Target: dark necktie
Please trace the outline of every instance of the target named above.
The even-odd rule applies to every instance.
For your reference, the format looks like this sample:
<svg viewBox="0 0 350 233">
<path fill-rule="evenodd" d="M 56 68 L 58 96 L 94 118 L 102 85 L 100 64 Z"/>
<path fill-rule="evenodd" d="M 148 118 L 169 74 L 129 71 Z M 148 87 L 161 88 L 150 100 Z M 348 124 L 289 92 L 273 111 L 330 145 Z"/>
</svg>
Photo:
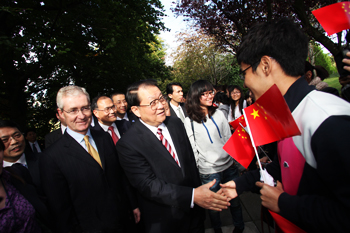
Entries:
<svg viewBox="0 0 350 233">
<path fill-rule="evenodd" d="M 33 152 L 36 153 L 38 153 L 38 151 L 36 147 L 35 143 L 33 143 L 32 148 L 33 148 Z"/>
<path fill-rule="evenodd" d="M 180 167 L 179 162 L 176 157 L 174 152 L 171 147 L 169 143 L 165 138 L 162 133 L 162 129 L 158 128 L 157 133 L 160 137 L 160 140 L 162 143 L 166 148 L 173 158 L 178 165 L 179 165 Z"/>
<path fill-rule="evenodd" d="M 111 126 L 107 129 L 110 130 L 112 135 L 112 139 L 115 145 L 117 143 L 119 139 L 114 130 L 114 128 L 115 127 Z"/>
</svg>

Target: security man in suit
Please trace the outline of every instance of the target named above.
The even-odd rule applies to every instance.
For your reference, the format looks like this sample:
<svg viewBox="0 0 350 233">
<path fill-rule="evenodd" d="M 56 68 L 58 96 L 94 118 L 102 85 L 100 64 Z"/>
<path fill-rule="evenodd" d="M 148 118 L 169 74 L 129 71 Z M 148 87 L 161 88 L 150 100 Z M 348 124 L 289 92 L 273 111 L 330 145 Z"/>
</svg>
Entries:
<svg viewBox="0 0 350 233">
<path fill-rule="evenodd" d="M 164 109 L 165 99 L 153 80 L 144 80 L 133 84 L 128 88 L 127 99 L 133 112 L 139 118 L 117 143 L 117 148 L 121 164 L 130 182 L 137 190 L 141 212 L 144 220 L 147 233 L 157 233 L 161 232 L 174 233 L 189 233 L 204 232 L 204 208 L 216 210 L 227 208 L 228 203 L 226 198 L 208 190 L 216 181 L 201 186 L 201 184 L 192 149 L 181 120 L 175 117 L 166 117 Z"/>
<path fill-rule="evenodd" d="M 56 231 L 58 232 L 124 232 L 124 217 L 126 212 L 124 204 L 126 196 L 120 182 L 122 175 L 122 171 L 118 161 L 116 149 L 112 142 L 112 138 L 104 132 L 94 130 L 89 128 L 91 121 L 92 115 L 89 96 L 85 89 L 77 86 L 68 86 L 60 89 L 57 95 L 58 114 L 66 121 L 67 128 L 64 134 L 57 142 L 45 150 L 40 161 L 40 169 L 43 188 L 47 198 L 49 208 L 54 216 Z"/>
<path fill-rule="evenodd" d="M 181 119 L 182 122 L 184 122 L 184 120 L 187 116 L 186 110 L 183 103 L 182 104 L 183 98 L 183 91 L 182 86 L 180 83 L 176 82 L 172 82 L 167 85 L 166 89 L 169 100 L 170 99 L 169 103 L 171 116 L 176 116 Z"/>
</svg>

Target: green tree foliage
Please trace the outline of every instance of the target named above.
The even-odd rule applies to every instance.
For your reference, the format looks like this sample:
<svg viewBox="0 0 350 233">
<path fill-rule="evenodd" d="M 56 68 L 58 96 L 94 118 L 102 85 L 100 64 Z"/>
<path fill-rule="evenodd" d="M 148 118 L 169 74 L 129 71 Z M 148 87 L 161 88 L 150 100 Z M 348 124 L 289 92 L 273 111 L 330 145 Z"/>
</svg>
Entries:
<svg viewBox="0 0 350 233">
<path fill-rule="evenodd" d="M 239 67 L 235 61 L 233 54 L 222 50 L 217 46 L 214 38 L 206 35 L 200 30 L 193 30 L 189 31 L 178 33 L 177 38 L 179 45 L 175 52 L 171 55 L 174 61 L 173 70 L 173 80 L 182 83 L 185 92 L 193 82 L 200 79 L 206 79 L 215 85 L 239 83 L 243 83 L 239 78 Z"/>
<path fill-rule="evenodd" d="M 335 74 L 333 75 L 337 74 L 337 70 L 333 57 L 326 53 L 322 50 L 321 46 L 316 43 L 313 43 L 309 46 L 311 46 L 314 54 L 314 65 L 321 66 L 322 66 L 327 70 L 330 75 Z"/>
<path fill-rule="evenodd" d="M 240 43 L 242 38 L 251 26 L 259 22 L 265 22 L 284 17 L 290 18 L 300 25 L 309 37 L 317 41 L 330 51 L 334 56 L 341 50 L 341 33 L 337 33 L 338 42 L 334 42 L 331 38 L 327 37 L 322 27 L 311 13 L 314 10 L 339 1 L 333 0 L 287 0 L 283 1 L 277 0 L 200 0 L 193 1 L 185 0 L 183 1 L 177 1 L 174 11 L 178 14 L 188 17 L 194 21 L 206 34 L 215 36 L 218 42 L 225 48 L 231 51 L 235 51 Z"/>
<path fill-rule="evenodd" d="M 161 57 L 161 44 L 155 35 L 165 27 L 159 18 L 163 15 L 160 0 L 60 0 L 56 1 L 50 0 L 37 1 L 31 0 L 3 0 L 0 4 L 0 44 L 2 48 L 2 55 L 0 59 L 0 94 L 1 118 L 13 119 L 21 124 L 44 128 L 42 134 L 49 131 L 49 123 L 55 116 L 55 97 L 58 90 L 64 85 L 75 84 L 86 88 L 92 97 L 98 94 L 109 94 L 115 90 L 125 91 L 126 86 L 136 80 L 148 78 L 163 78 L 169 76 L 169 71 Z"/>
</svg>

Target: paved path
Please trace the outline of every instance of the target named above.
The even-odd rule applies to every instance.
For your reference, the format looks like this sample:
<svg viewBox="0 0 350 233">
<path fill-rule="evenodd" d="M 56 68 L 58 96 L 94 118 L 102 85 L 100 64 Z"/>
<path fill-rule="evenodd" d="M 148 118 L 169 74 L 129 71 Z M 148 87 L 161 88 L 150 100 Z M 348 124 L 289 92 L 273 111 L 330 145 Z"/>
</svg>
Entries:
<svg viewBox="0 0 350 233">
<path fill-rule="evenodd" d="M 245 224 L 245 228 L 244 233 L 261 233 L 263 232 L 268 233 L 269 231 L 268 227 L 265 222 L 263 224 L 264 229 L 262 232 L 261 221 L 261 201 L 259 195 L 247 192 L 240 195 L 243 213 L 243 217 Z M 223 233 L 230 233 L 233 231 L 234 227 L 232 223 L 231 215 L 229 210 L 222 210 L 221 215 L 222 226 Z M 214 230 L 211 228 L 210 221 L 208 214 L 207 215 L 205 225 L 206 229 L 205 233 L 214 233 Z M 271 227 L 270 232 L 275 232 Z"/>
</svg>

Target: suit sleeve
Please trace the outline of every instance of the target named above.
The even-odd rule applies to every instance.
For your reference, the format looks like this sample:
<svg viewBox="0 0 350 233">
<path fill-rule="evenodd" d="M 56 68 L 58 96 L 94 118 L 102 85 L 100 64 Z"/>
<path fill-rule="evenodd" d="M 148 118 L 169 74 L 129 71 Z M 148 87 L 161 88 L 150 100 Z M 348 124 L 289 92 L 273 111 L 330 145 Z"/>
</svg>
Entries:
<svg viewBox="0 0 350 233">
<path fill-rule="evenodd" d="M 68 187 L 69 187 L 58 166 L 48 152 L 42 154 L 39 167 L 40 169 L 40 175 L 43 189 L 45 194 L 50 212 L 54 215 L 55 223 L 57 232 L 67 232 L 72 229 L 66 229 L 68 225 L 77 225 L 77 219 L 71 214 L 75 211 L 72 210 L 73 204 L 71 201 Z"/>
<path fill-rule="evenodd" d="M 162 204 L 170 206 L 177 206 L 185 210 L 189 210 L 190 209 L 193 187 L 187 187 L 169 183 L 157 177 L 156 176 L 151 167 L 142 153 L 135 148 L 130 144 L 125 141 L 119 141 L 117 144 L 117 148 L 119 155 L 120 162 L 132 186 L 136 188 L 139 193 L 144 197 L 152 201 Z"/>
</svg>

